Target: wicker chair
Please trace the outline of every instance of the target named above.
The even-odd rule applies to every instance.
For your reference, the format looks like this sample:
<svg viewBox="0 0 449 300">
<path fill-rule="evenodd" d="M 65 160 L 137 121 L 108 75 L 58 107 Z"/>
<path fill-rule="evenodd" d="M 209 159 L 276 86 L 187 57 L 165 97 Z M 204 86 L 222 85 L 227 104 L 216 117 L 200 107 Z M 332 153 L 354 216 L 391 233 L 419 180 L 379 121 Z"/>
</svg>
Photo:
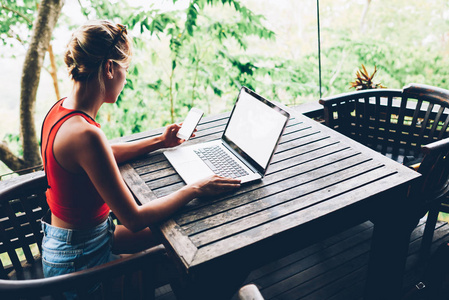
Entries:
<svg viewBox="0 0 449 300">
<path fill-rule="evenodd" d="M 412 187 L 409 197 L 419 202 L 415 204 L 417 217 L 422 217 L 429 210 L 421 251 L 421 262 L 426 261 L 429 256 L 433 233 L 440 208 L 447 208 L 449 183 L 449 168 L 447 160 L 449 153 L 449 91 L 444 89 L 420 84 L 411 84 L 401 89 L 381 89 L 358 91 L 325 98 L 319 101 L 324 107 L 325 124 L 337 131 L 399 162 L 410 166 L 422 174 L 422 185 Z"/>
<path fill-rule="evenodd" d="M 111 299 L 154 299 L 154 291 L 156 287 L 166 284 L 163 272 L 167 262 L 165 248 L 160 245 L 142 252 L 89 269 L 65 275 L 48 278 L 43 278 L 40 254 L 42 237 L 40 222 L 41 218 L 48 208 L 45 198 L 45 192 L 47 185 L 45 175 L 42 171 L 32 174 L 24 175 L 12 180 L 0 182 L 0 253 L 2 260 L 0 267 L 0 298 L 5 299 L 27 298 L 32 299 L 64 299 L 64 292 L 75 291 L 80 298 Z M 88 292 L 94 286 L 99 286 L 94 294 Z"/>
</svg>

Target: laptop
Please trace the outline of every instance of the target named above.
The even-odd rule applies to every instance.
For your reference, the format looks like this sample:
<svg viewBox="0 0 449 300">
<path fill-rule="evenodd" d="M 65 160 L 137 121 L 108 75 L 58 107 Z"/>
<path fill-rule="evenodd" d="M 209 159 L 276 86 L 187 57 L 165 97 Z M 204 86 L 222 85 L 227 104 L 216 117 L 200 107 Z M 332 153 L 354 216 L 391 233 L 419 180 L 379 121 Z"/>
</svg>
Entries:
<svg viewBox="0 0 449 300">
<path fill-rule="evenodd" d="M 190 145 L 182 145 L 176 148 L 165 151 L 164 155 L 183 180 L 189 184 L 213 174 L 240 179 L 242 184 L 262 179 L 266 173 L 273 155 L 288 121 L 290 116 L 286 110 L 264 98 L 246 87 L 242 87 L 240 91 L 221 139 Z"/>
</svg>

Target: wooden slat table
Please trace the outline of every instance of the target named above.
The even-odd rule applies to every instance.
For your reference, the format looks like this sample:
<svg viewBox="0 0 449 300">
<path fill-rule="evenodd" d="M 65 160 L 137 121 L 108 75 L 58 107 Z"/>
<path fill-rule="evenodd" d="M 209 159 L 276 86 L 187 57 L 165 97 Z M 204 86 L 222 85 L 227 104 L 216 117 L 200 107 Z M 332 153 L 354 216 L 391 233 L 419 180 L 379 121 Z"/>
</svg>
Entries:
<svg viewBox="0 0 449 300">
<path fill-rule="evenodd" d="M 373 299 L 397 299 L 401 289 L 402 275 L 411 228 L 401 224 L 411 224 L 400 210 L 407 199 L 406 195 L 408 186 L 419 179 L 419 174 L 292 110 L 292 117 L 276 151 L 272 162 L 264 179 L 256 183 L 245 185 L 229 194 L 214 198 L 194 200 L 165 222 L 152 226 L 152 230 L 160 235 L 184 278 L 184 295 L 195 294 L 195 298 L 216 299 L 221 295 L 228 298 L 242 282 L 250 270 L 309 245 L 314 242 L 370 219 L 375 221 L 366 296 Z M 121 167 L 123 177 L 139 202 L 144 203 L 168 194 L 182 187 L 184 183 L 164 157 L 161 150 Z M 197 143 L 220 138 L 229 114 L 223 114 L 214 117 L 204 118 L 198 127 L 197 137 L 186 143 Z M 140 134 L 134 138 L 159 134 L 161 129 Z"/>
</svg>

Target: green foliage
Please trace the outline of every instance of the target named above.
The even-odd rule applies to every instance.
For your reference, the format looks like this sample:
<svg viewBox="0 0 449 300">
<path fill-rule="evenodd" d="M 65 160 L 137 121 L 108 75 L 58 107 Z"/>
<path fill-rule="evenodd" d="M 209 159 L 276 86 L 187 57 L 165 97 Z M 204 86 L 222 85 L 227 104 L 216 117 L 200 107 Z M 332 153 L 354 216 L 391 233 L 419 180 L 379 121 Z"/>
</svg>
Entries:
<svg viewBox="0 0 449 300">
<path fill-rule="evenodd" d="M 251 45 L 266 41 L 275 49 L 277 45 L 274 32 L 265 27 L 265 17 L 256 14 L 238 0 L 190 0 L 181 10 L 176 5 L 170 10 L 161 10 L 152 4 L 141 7 L 131 6 L 133 1 L 80 0 L 81 9 L 87 19 L 107 19 L 127 25 L 134 42 L 135 56 L 127 78 L 127 83 L 116 104 L 103 106 L 97 118 L 109 138 L 126 135 L 182 120 L 191 107 L 196 106 L 211 114 L 222 112 L 231 108 L 240 87 L 245 85 L 270 99 L 290 105 L 317 100 L 319 94 L 318 77 L 318 56 L 315 48 L 296 57 L 274 55 L 268 51 L 264 53 L 254 53 Z M 373 1 L 366 20 L 367 28 L 364 32 L 359 31 L 357 19 L 361 12 L 362 6 L 351 0 L 322 1 L 321 17 L 323 21 L 322 34 L 322 70 L 323 96 L 347 92 L 358 66 L 363 64 L 370 70 L 377 66 L 376 80 L 391 88 L 401 88 L 409 82 L 418 82 L 448 88 L 449 62 L 447 56 L 447 46 L 434 37 L 435 33 L 423 27 L 423 19 L 442 32 L 449 31 L 449 22 L 444 18 L 435 17 L 441 5 L 437 0 L 433 0 L 425 5 L 415 0 L 411 2 L 389 3 L 386 11 L 386 0 Z M 11 0 L 1 0 L 2 6 L 8 6 L 0 11 L 0 37 L 4 45 L 11 44 L 14 36 L 26 41 L 29 37 L 31 24 L 27 19 L 34 20 L 38 0 L 15 1 Z M 73 21 L 69 16 L 61 16 L 59 27 L 72 31 Z M 315 28 L 315 23 L 307 24 L 305 28 Z M 361 11 L 347 10 L 348 5 Z M 348 22 L 348 14 L 356 19 Z M 166 1 L 177 5 L 178 0 Z M 57 64 L 64 65 L 60 56 Z M 433 37 L 433 43 L 424 42 Z M 442 9 L 449 9 L 447 2 Z"/>
<path fill-rule="evenodd" d="M 129 5 L 127 1 L 116 1 L 112 3 L 111 1 L 97 0 L 80 0 L 81 10 L 84 15 L 89 19 L 97 19 L 106 18 L 111 20 L 118 19 L 122 18 L 119 16 L 123 16 L 132 15 L 134 8 Z"/>
<path fill-rule="evenodd" d="M 37 12 L 37 6 L 39 1 L 35 0 L 25 0 L 21 1 L 11 0 L 1 0 L 0 3 L 1 7 L 0 12 L 0 39 L 3 45 L 11 47 L 16 43 L 25 44 L 29 41 L 34 18 Z M 14 58 L 14 50 L 11 53 Z"/>
<path fill-rule="evenodd" d="M 368 69 L 372 69 L 376 66 L 378 70 L 376 76 L 376 80 L 391 88 L 401 88 L 407 84 L 414 82 L 427 84 L 437 86 L 448 89 L 449 87 L 447 80 L 449 71 L 449 59 L 440 52 L 438 48 L 438 44 L 431 46 L 418 46 L 415 44 L 403 44 L 399 46 L 395 44 L 389 44 L 367 37 L 356 41 L 347 39 L 346 32 L 340 32 L 342 39 L 331 47 L 323 48 L 323 95 L 329 95 L 339 93 L 348 92 L 349 87 L 349 83 L 353 78 L 358 66 L 364 64 Z"/>
<path fill-rule="evenodd" d="M 449 3 L 439 0 L 423 1 L 390 1 L 384 0 L 372 1 L 365 20 L 365 30 L 361 30 L 357 18 L 362 15 L 363 6 L 349 0 L 336 0 L 321 2 L 321 19 L 326 21 L 328 25 L 323 26 L 322 31 L 322 79 L 324 96 L 337 93 L 348 92 L 348 84 L 353 78 L 358 66 L 364 64 L 369 70 L 377 66 L 376 80 L 391 88 L 401 88 L 408 83 L 415 82 L 438 86 L 447 89 L 449 86 L 446 81 L 449 64 L 447 56 L 447 41 L 446 34 L 449 30 L 449 23 L 445 15 L 449 7 Z M 340 11 L 334 10 L 341 7 Z M 351 22 L 347 22 L 349 16 Z M 348 10 L 349 5 L 353 8 Z"/>
<path fill-rule="evenodd" d="M 274 41 L 275 34 L 263 26 L 263 16 L 256 15 L 238 1 L 191 0 L 186 9 L 161 12 L 156 9 L 135 9 L 129 13 L 122 7 L 119 14 L 110 9 L 96 10 L 97 17 L 122 20 L 132 28 L 136 28 L 139 34 L 135 36 L 136 53 L 135 66 L 140 73 L 136 76 L 130 74 L 127 85 L 115 108 L 107 108 L 102 119 L 107 120 L 120 119 L 118 123 L 107 129 L 109 137 L 128 134 L 137 130 L 158 127 L 171 122 L 181 121 L 191 107 L 198 106 L 208 113 L 217 113 L 231 108 L 239 88 L 243 85 L 255 90 L 270 99 L 292 105 L 315 100 L 319 94 L 318 77 L 318 53 L 306 53 L 298 59 L 273 56 L 269 54 L 246 54 L 249 38 L 254 42 L 254 37 Z M 392 88 L 400 88 L 410 82 L 420 82 L 444 87 L 447 76 L 448 62 L 440 53 L 431 47 L 424 48 L 404 42 L 399 46 L 395 43 L 385 43 L 385 39 L 398 38 L 396 33 L 383 35 L 354 35 L 352 27 L 324 28 L 325 34 L 333 42 L 322 48 L 323 70 L 322 78 L 324 95 L 347 92 L 358 66 L 363 64 L 372 69 L 377 66 L 377 80 Z M 107 11 L 107 15 L 98 15 Z"/>
<path fill-rule="evenodd" d="M 3 137 L 3 141 L 7 143 L 10 149 L 13 153 L 16 153 L 20 156 L 24 155 L 23 154 L 23 149 L 21 144 L 20 137 L 18 134 L 14 134 L 8 133 Z"/>
<path fill-rule="evenodd" d="M 192 106 L 198 106 L 210 113 L 216 113 L 229 108 L 232 104 L 240 86 L 245 84 L 252 88 L 254 71 L 258 68 L 249 60 L 228 54 L 236 45 L 244 50 L 248 47 L 246 38 L 252 36 L 263 39 L 274 39 L 274 33 L 261 24 L 262 16 L 257 16 L 237 1 L 212 1 L 196 0 L 190 2 L 186 9 L 161 12 L 153 8 L 128 10 L 124 5 L 119 14 L 104 3 L 99 7 L 85 12 L 91 16 L 118 20 L 121 16 L 121 23 L 127 24 L 134 33 L 135 47 L 135 57 L 132 70 L 129 74 L 126 86 L 115 107 L 102 109 L 99 116 L 99 121 L 105 123 L 104 129 L 109 137 L 126 134 L 181 120 Z M 226 18 L 218 19 L 209 15 L 215 6 L 229 14 Z M 112 114 L 118 123 L 110 122 Z"/>
</svg>

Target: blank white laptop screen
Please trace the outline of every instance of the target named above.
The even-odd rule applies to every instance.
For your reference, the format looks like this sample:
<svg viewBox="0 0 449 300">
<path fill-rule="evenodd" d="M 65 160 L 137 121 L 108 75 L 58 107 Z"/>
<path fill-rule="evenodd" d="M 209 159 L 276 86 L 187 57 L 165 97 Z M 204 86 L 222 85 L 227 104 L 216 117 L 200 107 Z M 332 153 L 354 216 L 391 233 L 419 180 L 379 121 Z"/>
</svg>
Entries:
<svg viewBox="0 0 449 300">
<path fill-rule="evenodd" d="M 286 116 L 282 114 L 251 96 L 243 88 L 236 104 L 231 118 L 223 135 L 235 144 L 257 163 L 261 166 L 265 168 L 269 162 L 273 151 L 277 143 L 286 121 Z"/>
</svg>

